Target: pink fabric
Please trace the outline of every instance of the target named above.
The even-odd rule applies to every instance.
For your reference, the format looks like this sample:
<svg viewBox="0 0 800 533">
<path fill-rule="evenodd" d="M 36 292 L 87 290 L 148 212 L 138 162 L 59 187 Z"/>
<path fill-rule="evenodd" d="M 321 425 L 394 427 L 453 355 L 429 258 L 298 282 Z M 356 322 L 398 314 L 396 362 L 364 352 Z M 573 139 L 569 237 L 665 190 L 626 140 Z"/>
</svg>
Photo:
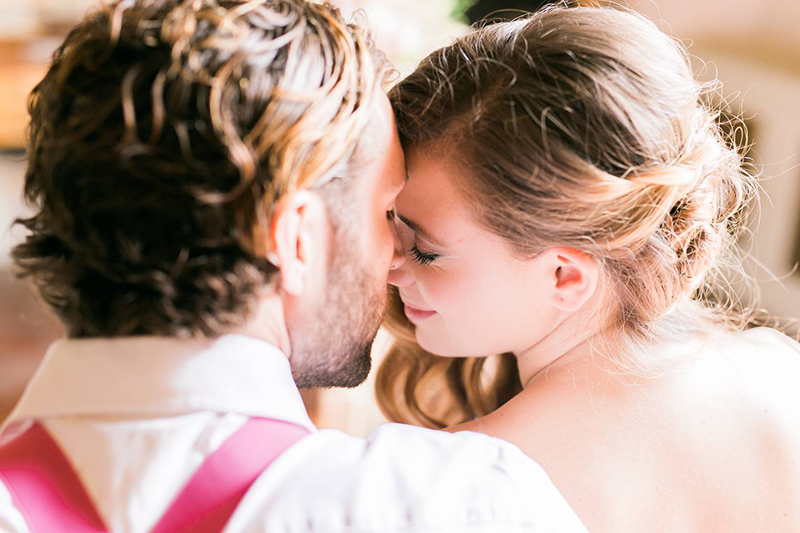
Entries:
<svg viewBox="0 0 800 533">
<path fill-rule="evenodd" d="M 54 533 L 58 532 L 89 533 L 104 532 L 106 529 L 73 469 L 55 442 L 40 424 L 36 423 L 27 431 L 0 449 L 0 478 L 11 494 L 15 504 L 22 514 L 33 533 Z"/>
<path fill-rule="evenodd" d="M 306 429 L 287 422 L 253 417 L 209 456 L 179 494 L 151 533 L 208 533 L 221 531 L 253 482 L 280 454 L 307 434 Z M 0 478 L 8 489 L 33 533 L 91 533 L 107 531 L 74 470 L 56 443 L 38 422 L 22 435 L 0 448 Z"/>
<path fill-rule="evenodd" d="M 232 436 L 206 460 L 179 495 L 151 533 L 201 533 L 221 531 L 248 489 L 257 478 L 282 452 L 309 433 L 306 429 L 287 422 L 277 420 L 253 418 Z"/>
</svg>

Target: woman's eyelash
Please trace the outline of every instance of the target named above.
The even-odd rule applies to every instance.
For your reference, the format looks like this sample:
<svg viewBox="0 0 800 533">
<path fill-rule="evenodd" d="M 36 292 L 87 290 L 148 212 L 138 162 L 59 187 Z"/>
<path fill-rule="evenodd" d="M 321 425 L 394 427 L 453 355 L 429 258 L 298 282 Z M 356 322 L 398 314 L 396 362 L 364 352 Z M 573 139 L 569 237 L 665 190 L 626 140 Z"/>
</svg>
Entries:
<svg viewBox="0 0 800 533">
<path fill-rule="evenodd" d="M 439 256 L 438 254 L 431 254 L 422 252 L 418 249 L 416 244 L 413 244 L 410 251 L 415 261 L 423 265 L 428 265 L 434 262 Z"/>
</svg>

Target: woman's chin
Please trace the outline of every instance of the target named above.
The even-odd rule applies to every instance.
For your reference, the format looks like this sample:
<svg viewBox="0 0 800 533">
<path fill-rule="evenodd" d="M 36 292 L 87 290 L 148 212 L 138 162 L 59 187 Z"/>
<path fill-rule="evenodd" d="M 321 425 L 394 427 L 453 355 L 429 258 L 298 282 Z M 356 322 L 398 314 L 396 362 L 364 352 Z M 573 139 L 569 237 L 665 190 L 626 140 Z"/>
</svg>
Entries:
<svg viewBox="0 0 800 533">
<path fill-rule="evenodd" d="M 431 335 L 425 328 L 416 327 L 415 332 L 416 340 L 420 347 L 431 354 L 442 357 L 463 357 L 462 353 L 446 339 Z"/>
<path fill-rule="evenodd" d="M 431 337 L 424 329 L 417 326 L 415 329 L 415 334 L 416 340 L 420 347 L 431 354 L 439 356 L 446 356 L 442 351 L 441 342 L 436 339 Z"/>
</svg>

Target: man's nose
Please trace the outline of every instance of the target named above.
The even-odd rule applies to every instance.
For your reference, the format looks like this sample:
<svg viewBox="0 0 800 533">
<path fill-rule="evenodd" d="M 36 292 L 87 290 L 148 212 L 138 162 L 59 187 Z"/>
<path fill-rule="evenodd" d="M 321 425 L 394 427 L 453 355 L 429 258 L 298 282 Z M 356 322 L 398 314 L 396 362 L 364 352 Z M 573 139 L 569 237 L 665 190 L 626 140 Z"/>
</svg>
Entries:
<svg viewBox="0 0 800 533">
<path fill-rule="evenodd" d="M 406 268 L 402 265 L 398 267 L 390 270 L 387 279 L 388 283 L 397 287 L 400 288 L 406 287 L 412 284 L 413 278 Z"/>
<path fill-rule="evenodd" d="M 396 226 L 392 226 L 393 241 L 393 253 L 388 276 L 388 282 L 394 286 L 403 287 L 409 285 L 412 281 L 411 277 L 406 268 L 403 268 L 407 260 L 407 255 L 400 239 Z"/>
</svg>

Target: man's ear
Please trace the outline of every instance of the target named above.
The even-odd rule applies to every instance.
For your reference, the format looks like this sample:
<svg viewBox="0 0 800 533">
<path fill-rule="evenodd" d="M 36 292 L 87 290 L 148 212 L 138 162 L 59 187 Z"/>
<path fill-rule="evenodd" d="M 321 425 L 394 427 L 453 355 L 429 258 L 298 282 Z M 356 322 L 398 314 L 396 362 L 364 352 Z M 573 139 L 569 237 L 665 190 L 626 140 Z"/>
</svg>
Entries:
<svg viewBox="0 0 800 533">
<path fill-rule="evenodd" d="M 327 267 L 326 260 L 330 238 L 331 228 L 326 206 L 318 194 L 310 191 L 303 190 L 289 194 L 280 201 L 273 217 L 270 235 L 272 243 L 269 260 L 278 266 L 281 274 L 281 286 L 284 291 L 294 296 L 298 296 L 308 289 L 314 278 Z"/>
<path fill-rule="evenodd" d="M 553 248 L 548 251 L 553 279 L 553 294 L 555 307 L 562 311 L 574 312 L 580 309 L 591 297 L 596 292 L 599 274 L 599 268 L 595 260 L 590 256 L 578 250 L 570 248 Z"/>
</svg>

